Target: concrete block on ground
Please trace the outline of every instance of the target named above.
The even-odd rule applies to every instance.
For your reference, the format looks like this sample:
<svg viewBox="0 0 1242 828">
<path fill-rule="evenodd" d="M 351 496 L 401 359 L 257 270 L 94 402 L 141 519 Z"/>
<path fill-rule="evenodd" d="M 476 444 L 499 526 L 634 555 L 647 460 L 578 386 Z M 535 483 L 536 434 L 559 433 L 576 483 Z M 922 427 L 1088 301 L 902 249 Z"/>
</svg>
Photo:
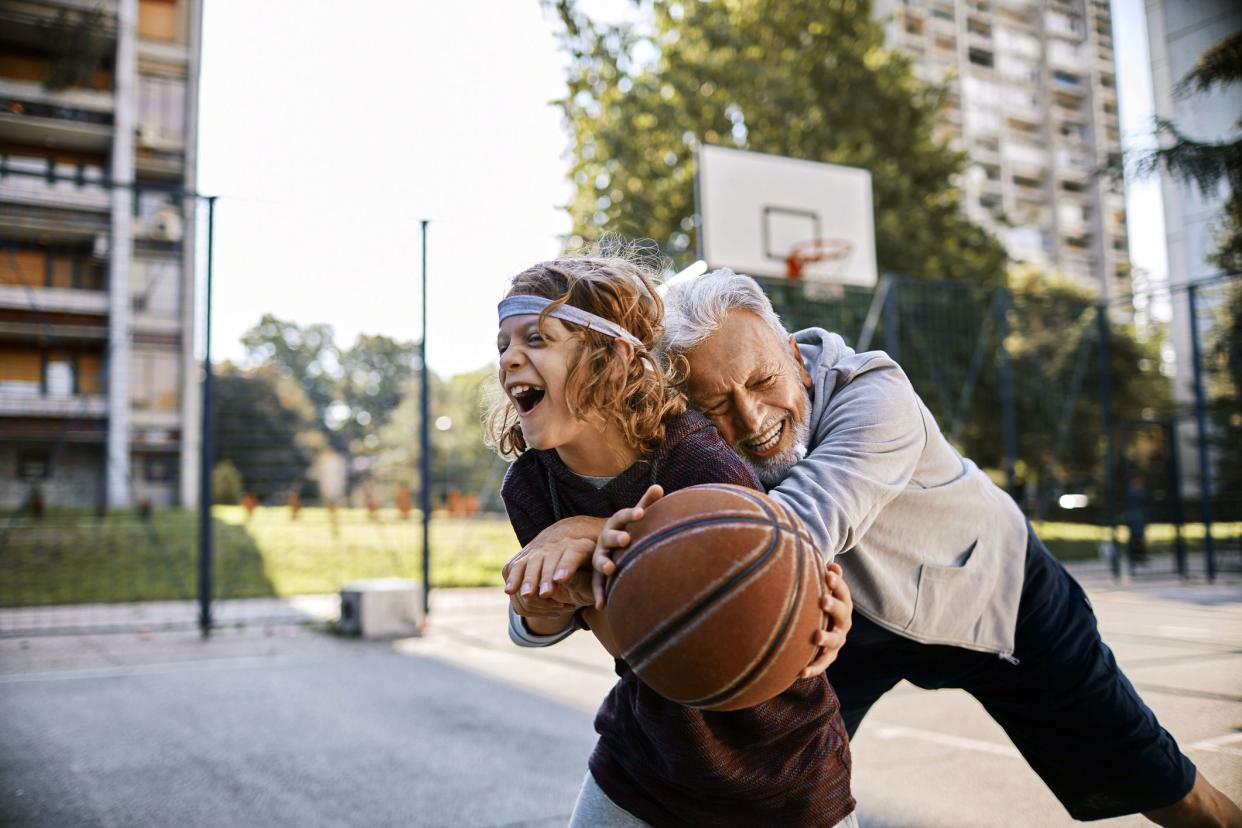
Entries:
<svg viewBox="0 0 1242 828">
<path fill-rule="evenodd" d="M 342 633 L 369 638 L 394 638 L 420 634 L 424 625 L 422 583 L 407 579 L 387 578 L 352 582 L 343 586 L 340 591 L 341 605 L 339 628 Z"/>
</svg>

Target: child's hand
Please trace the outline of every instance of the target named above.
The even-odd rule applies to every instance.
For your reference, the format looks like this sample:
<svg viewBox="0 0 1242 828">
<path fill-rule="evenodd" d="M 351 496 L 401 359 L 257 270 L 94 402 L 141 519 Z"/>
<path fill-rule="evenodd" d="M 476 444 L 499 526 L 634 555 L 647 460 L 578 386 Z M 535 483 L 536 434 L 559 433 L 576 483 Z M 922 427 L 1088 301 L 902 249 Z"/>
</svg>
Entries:
<svg viewBox="0 0 1242 828">
<path fill-rule="evenodd" d="M 647 508 L 663 496 L 663 488 L 658 485 L 652 485 L 647 490 L 638 503 L 633 507 L 620 510 L 607 520 L 597 539 L 591 561 L 594 572 L 592 582 L 596 609 L 602 610 L 604 606 L 604 583 L 605 577 L 612 574 L 616 567 L 611 557 L 614 552 L 627 546 L 630 541 L 629 533 L 624 530 L 627 525 L 642 518 Z"/>
<path fill-rule="evenodd" d="M 602 519 L 578 516 L 559 521 L 543 531 L 502 568 L 506 593 L 525 599 L 537 595 L 543 598 L 557 597 L 563 604 L 580 597 L 583 590 L 565 589 L 577 570 L 585 566 L 593 551 L 603 523 Z M 579 605 L 590 605 L 589 598 Z"/>
<path fill-rule="evenodd" d="M 809 678 L 822 674 L 836 658 L 845 642 L 847 634 L 852 624 L 852 599 L 849 588 L 842 575 L 842 569 L 839 564 L 831 563 L 825 567 L 825 583 L 829 592 L 820 599 L 821 610 L 828 618 L 827 630 L 817 630 L 813 644 L 821 648 L 815 658 L 800 674 L 800 678 Z"/>
</svg>

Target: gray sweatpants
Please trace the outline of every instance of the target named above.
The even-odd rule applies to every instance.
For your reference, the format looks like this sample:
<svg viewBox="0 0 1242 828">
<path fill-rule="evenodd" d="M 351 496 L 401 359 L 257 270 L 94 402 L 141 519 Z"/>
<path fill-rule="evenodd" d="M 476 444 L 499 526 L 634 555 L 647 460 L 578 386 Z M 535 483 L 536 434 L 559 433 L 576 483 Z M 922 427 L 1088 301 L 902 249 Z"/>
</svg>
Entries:
<svg viewBox="0 0 1242 828">
<path fill-rule="evenodd" d="M 603 791 L 588 772 L 585 776 L 569 824 L 569 828 L 650 828 L 649 824 L 641 820 L 615 804 Z M 832 828 L 860 828 L 855 814 L 851 814 L 837 824 Z"/>
</svg>

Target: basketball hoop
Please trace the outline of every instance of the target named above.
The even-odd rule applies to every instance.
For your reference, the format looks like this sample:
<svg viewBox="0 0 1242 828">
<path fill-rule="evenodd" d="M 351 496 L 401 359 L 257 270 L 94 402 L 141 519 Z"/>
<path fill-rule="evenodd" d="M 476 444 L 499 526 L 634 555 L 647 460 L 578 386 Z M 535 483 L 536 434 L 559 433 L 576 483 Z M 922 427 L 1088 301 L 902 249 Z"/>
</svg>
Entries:
<svg viewBox="0 0 1242 828">
<path fill-rule="evenodd" d="M 793 244 L 786 260 L 786 276 L 791 279 L 803 279 L 806 266 L 813 263 L 826 262 L 839 264 L 848 259 L 854 246 L 847 240 L 831 238 L 818 238 Z"/>
<path fill-rule="evenodd" d="M 816 238 L 808 241 L 793 244 L 786 260 L 786 276 L 792 280 L 802 281 L 804 296 L 809 300 L 825 302 L 841 299 L 844 291 L 840 279 L 841 273 L 853 250 L 853 246 L 848 240 L 836 238 Z M 807 265 L 825 264 L 814 272 L 806 272 Z"/>
</svg>

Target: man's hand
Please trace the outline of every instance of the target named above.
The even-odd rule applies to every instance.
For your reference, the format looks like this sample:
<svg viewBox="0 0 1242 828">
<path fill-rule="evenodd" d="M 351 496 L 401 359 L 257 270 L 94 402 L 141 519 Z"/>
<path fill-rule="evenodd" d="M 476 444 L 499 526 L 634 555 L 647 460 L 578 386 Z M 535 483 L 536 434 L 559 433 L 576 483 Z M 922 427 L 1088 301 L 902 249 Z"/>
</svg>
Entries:
<svg viewBox="0 0 1242 828">
<path fill-rule="evenodd" d="M 545 605 L 531 601 L 532 598 L 555 599 L 557 603 L 565 604 L 582 597 L 582 583 L 569 587 L 576 571 L 583 567 L 591 556 L 604 523 L 603 519 L 575 515 L 547 527 L 502 568 L 506 593 L 521 600 L 522 606 L 529 606 L 534 610 Z M 589 594 L 584 602 L 573 607 L 591 604 Z M 520 610 L 516 601 L 515 610 L 526 617 L 530 617 Z"/>
<path fill-rule="evenodd" d="M 816 630 L 813 644 L 821 648 L 815 659 L 800 673 L 800 678 L 810 678 L 822 674 L 837 657 L 852 624 L 852 600 L 849 589 L 842 575 L 840 564 L 832 563 L 825 566 L 825 582 L 828 594 L 820 598 L 820 609 L 828 618 L 827 630 Z"/>
<path fill-rule="evenodd" d="M 611 558 L 615 552 L 629 545 L 631 538 L 625 527 L 630 523 L 641 519 L 645 513 L 645 509 L 663 496 L 663 488 L 658 485 L 651 485 L 635 506 L 620 510 L 608 518 L 598 536 L 591 559 L 592 568 L 594 572 L 592 580 L 594 597 L 594 605 L 597 610 L 604 609 L 604 579 L 615 571 L 616 566 Z"/>
</svg>

